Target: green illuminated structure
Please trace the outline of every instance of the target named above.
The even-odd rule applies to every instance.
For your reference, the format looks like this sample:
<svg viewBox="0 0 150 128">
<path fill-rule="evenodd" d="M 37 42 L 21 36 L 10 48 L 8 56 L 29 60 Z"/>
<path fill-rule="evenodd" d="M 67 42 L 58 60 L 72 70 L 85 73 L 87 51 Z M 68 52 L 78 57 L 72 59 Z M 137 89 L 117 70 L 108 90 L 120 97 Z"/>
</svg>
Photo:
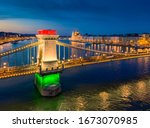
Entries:
<svg viewBox="0 0 150 128">
<path fill-rule="evenodd" d="M 54 96 L 61 92 L 60 81 L 60 73 L 49 74 L 42 76 L 41 74 L 37 73 L 35 75 L 35 84 L 40 92 L 42 96 Z"/>
<path fill-rule="evenodd" d="M 61 84 L 60 83 L 60 74 L 59 73 L 53 74 L 42 76 L 39 74 L 37 73 L 35 74 L 36 82 L 40 87 L 54 86 Z"/>
</svg>

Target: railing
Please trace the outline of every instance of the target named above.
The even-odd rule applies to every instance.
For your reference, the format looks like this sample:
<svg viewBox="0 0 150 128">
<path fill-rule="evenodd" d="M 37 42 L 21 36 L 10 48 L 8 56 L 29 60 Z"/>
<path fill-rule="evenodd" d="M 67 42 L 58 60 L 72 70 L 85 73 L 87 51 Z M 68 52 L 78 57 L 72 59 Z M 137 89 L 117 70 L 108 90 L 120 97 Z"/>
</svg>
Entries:
<svg viewBox="0 0 150 128">
<path fill-rule="evenodd" d="M 32 74 L 38 72 L 39 72 L 39 68 L 35 65 L 28 65 L 24 66 L 20 66 L 16 67 L 17 66 L 12 67 L 0 68 L 0 78 L 5 78 L 19 76 Z"/>
</svg>

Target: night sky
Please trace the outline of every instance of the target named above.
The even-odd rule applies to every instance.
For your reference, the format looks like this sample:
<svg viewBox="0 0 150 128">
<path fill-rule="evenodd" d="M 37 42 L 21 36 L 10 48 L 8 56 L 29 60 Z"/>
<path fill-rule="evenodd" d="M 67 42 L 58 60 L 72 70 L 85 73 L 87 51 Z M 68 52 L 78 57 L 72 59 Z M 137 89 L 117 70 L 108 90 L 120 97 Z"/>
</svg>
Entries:
<svg viewBox="0 0 150 128">
<path fill-rule="evenodd" d="M 57 29 L 60 35 L 65 35 L 69 34 L 70 35 L 73 30 L 78 30 L 83 33 L 96 34 L 116 34 L 133 33 L 137 33 L 150 32 L 150 0 L 0 0 L 0 31 L 9 31 L 25 33 L 35 33 L 39 29 Z"/>
</svg>

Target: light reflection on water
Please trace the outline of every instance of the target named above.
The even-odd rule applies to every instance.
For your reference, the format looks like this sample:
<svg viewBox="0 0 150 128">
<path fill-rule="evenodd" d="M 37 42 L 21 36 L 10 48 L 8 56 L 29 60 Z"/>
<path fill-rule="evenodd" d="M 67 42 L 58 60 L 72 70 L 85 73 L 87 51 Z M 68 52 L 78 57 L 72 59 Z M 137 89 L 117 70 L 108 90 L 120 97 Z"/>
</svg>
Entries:
<svg viewBox="0 0 150 128">
<path fill-rule="evenodd" d="M 100 108 L 103 110 L 107 110 L 109 108 L 110 104 L 109 100 L 110 96 L 110 94 L 106 92 L 101 92 L 99 93 L 100 101 Z"/>
<path fill-rule="evenodd" d="M 144 79 L 142 80 L 125 84 L 117 85 L 112 89 L 107 88 L 105 89 L 90 89 L 91 92 L 93 92 L 93 93 L 85 92 L 84 95 L 82 91 L 81 94 L 78 92 L 76 92 L 80 90 L 75 90 L 66 94 L 67 95 L 63 102 L 60 110 L 107 110 L 149 110 L 150 108 L 150 94 L 147 92 L 150 92 L 149 81 L 148 79 Z M 76 109 L 75 107 L 78 103 L 78 107 Z M 79 96 L 82 95 L 84 96 Z"/>
</svg>

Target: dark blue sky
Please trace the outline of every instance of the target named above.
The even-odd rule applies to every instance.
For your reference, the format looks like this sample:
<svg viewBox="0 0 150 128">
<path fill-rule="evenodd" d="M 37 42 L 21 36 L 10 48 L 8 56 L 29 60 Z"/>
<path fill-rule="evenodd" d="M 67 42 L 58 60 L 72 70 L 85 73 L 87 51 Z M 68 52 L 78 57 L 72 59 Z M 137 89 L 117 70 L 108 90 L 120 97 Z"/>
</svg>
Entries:
<svg viewBox="0 0 150 128">
<path fill-rule="evenodd" d="M 21 0 L 0 0 L 0 31 L 10 31 L 26 33 L 35 33 L 39 29 L 58 29 L 59 34 L 63 35 L 70 34 L 72 30 L 78 30 L 83 33 L 100 34 L 111 34 L 116 33 L 114 34 L 125 33 L 137 33 L 150 32 L 150 0 Z"/>
</svg>

